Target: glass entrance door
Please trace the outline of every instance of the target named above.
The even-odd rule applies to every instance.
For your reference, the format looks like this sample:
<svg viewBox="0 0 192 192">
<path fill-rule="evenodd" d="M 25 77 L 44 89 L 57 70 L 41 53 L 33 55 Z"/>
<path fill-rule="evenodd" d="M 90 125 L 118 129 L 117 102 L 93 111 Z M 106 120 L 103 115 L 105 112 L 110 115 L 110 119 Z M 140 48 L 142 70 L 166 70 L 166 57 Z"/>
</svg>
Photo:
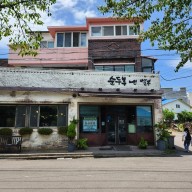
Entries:
<svg viewBox="0 0 192 192">
<path fill-rule="evenodd" d="M 108 144 L 116 144 L 116 127 L 117 129 L 116 125 L 115 114 L 108 114 L 107 117 L 106 122 L 107 120 L 106 126 L 107 124 L 107 138 Z"/>
<path fill-rule="evenodd" d="M 125 116 L 121 115 L 119 115 L 118 118 L 118 133 L 117 131 L 118 137 L 118 144 L 126 144 L 127 140 L 127 134 L 125 120 Z"/>
<path fill-rule="evenodd" d="M 125 115 L 119 115 L 116 113 L 114 114 L 107 114 L 106 120 L 107 130 L 107 138 L 108 144 L 126 144 L 127 140 L 126 123 Z"/>
</svg>

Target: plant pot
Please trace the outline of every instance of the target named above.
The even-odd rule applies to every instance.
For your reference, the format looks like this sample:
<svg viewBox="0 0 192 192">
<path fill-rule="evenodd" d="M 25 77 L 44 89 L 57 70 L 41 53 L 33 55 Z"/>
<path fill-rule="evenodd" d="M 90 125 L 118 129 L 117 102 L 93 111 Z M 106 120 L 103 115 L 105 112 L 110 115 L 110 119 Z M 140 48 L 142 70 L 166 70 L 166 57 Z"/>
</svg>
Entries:
<svg viewBox="0 0 192 192">
<path fill-rule="evenodd" d="M 157 143 L 157 149 L 163 151 L 167 149 L 168 148 L 168 144 L 167 141 L 163 140 L 158 140 Z"/>
<path fill-rule="evenodd" d="M 68 143 L 68 152 L 74 152 L 76 148 L 75 144 L 73 143 Z"/>
<path fill-rule="evenodd" d="M 176 136 L 170 135 L 172 136 L 168 137 L 168 148 L 171 149 L 175 149 L 174 142 L 174 137 Z"/>
</svg>

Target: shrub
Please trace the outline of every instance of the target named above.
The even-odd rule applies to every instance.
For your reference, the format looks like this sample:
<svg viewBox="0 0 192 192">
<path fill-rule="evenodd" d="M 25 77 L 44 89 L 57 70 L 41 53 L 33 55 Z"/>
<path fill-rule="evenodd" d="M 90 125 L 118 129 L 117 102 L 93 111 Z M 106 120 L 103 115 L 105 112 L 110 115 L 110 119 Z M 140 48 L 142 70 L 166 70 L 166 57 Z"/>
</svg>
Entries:
<svg viewBox="0 0 192 192">
<path fill-rule="evenodd" d="M 163 116 L 164 120 L 168 123 L 169 127 L 172 121 L 173 121 L 175 117 L 175 113 L 174 112 L 169 110 L 170 109 L 164 109 L 163 112 Z"/>
<path fill-rule="evenodd" d="M 78 139 L 76 145 L 77 149 L 83 149 L 83 150 L 88 148 L 87 143 L 87 138 L 81 138 L 83 139 Z"/>
<path fill-rule="evenodd" d="M 53 130 L 50 128 L 39 128 L 38 131 L 39 134 L 44 135 L 48 135 L 52 134 Z"/>
<path fill-rule="evenodd" d="M 178 130 L 179 132 L 183 132 L 184 131 L 184 127 L 183 124 L 179 124 L 178 126 Z"/>
<path fill-rule="evenodd" d="M 154 127 L 156 128 L 158 139 L 161 140 L 168 141 L 166 140 L 170 137 L 171 133 L 168 128 L 165 122 L 161 121 L 157 123 L 157 125 L 156 123 Z"/>
<path fill-rule="evenodd" d="M 19 129 L 19 134 L 22 135 L 32 134 L 33 130 L 32 128 L 26 127 L 24 128 Z"/>
<path fill-rule="evenodd" d="M 76 135 L 76 126 L 78 122 L 78 120 L 74 119 L 70 122 L 70 123 L 67 128 L 67 135 L 69 143 L 72 143 Z"/>
<path fill-rule="evenodd" d="M 8 136 L 12 136 L 13 131 L 12 130 L 11 128 L 1 128 L 0 131 L 0 135 Z"/>
<path fill-rule="evenodd" d="M 146 149 L 148 145 L 148 142 L 142 137 L 141 137 L 138 147 L 141 149 Z"/>
<path fill-rule="evenodd" d="M 63 135 L 67 135 L 67 127 L 58 127 L 58 134 Z"/>
</svg>

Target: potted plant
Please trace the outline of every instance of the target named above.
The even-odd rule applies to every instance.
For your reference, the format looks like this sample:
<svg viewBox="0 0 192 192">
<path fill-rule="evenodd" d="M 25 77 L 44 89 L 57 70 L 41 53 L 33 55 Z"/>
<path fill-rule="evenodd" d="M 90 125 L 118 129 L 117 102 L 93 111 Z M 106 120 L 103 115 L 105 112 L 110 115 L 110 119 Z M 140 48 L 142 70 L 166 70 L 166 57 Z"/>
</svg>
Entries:
<svg viewBox="0 0 192 192">
<path fill-rule="evenodd" d="M 171 136 L 171 132 L 169 131 L 167 126 L 165 122 L 163 121 L 160 122 L 155 125 L 155 126 L 157 133 L 157 138 L 158 136 L 157 143 L 157 148 L 160 150 L 165 150 L 168 148 L 169 142 L 168 144 L 169 140 L 170 136 Z"/>
<path fill-rule="evenodd" d="M 73 152 L 75 150 L 75 146 L 76 146 L 74 141 L 76 134 L 76 126 L 78 122 L 78 120 L 74 119 L 71 121 L 70 122 L 70 123 L 67 128 L 68 145 L 68 150 L 69 152 Z"/>
<path fill-rule="evenodd" d="M 28 127 L 24 127 L 19 129 L 19 134 L 22 136 L 27 135 L 31 135 L 33 131 L 33 129 Z"/>
<path fill-rule="evenodd" d="M 142 149 L 146 149 L 148 145 L 148 143 L 142 136 L 138 145 L 138 148 Z"/>
<path fill-rule="evenodd" d="M 78 139 L 76 143 L 76 145 L 77 149 L 82 150 L 84 150 L 88 148 L 87 142 L 87 138 L 80 138 L 82 139 Z"/>
</svg>

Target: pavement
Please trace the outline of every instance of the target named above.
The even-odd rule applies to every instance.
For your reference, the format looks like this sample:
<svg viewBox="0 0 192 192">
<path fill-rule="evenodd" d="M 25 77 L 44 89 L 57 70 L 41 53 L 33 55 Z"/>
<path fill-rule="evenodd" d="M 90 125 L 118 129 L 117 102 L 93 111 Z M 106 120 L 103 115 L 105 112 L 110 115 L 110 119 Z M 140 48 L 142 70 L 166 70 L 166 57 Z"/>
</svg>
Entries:
<svg viewBox="0 0 192 192">
<path fill-rule="evenodd" d="M 124 146 L 115 146 L 93 147 L 89 147 L 88 149 L 84 150 L 76 150 L 73 152 L 67 152 L 66 149 L 44 150 L 29 150 L 31 151 L 24 150 L 23 149 L 21 153 L 1 153 L 0 155 L 0 159 L 26 159 L 30 160 L 43 159 L 55 159 L 76 158 L 99 158 L 120 157 L 139 157 L 168 156 L 177 156 L 188 155 L 192 155 L 192 153 L 191 148 L 189 153 L 184 152 L 183 147 L 182 137 L 182 133 L 180 132 L 172 132 L 173 135 L 175 135 L 174 143 L 175 149 L 163 151 L 158 150 L 155 146 L 150 146 L 149 145 L 147 149 L 140 149 L 136 146 L 132 146 L 128 145 Z"/>
</svg>

